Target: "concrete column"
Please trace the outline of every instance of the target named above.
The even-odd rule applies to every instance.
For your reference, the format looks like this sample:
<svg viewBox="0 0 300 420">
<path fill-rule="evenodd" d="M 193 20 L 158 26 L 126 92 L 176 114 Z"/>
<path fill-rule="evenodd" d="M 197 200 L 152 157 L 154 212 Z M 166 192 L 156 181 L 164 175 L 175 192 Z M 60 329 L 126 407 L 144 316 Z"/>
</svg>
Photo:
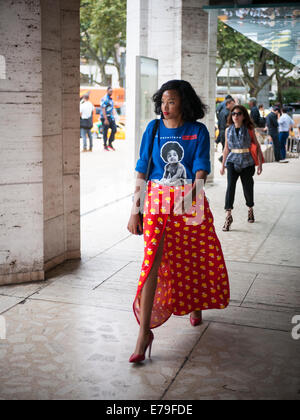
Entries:
<svg viewBox="0 0 300 420">
<path fill-rule="evenodd" d="M 80 165 L 79 146 L 79 133 L 78 100 L 80 81 L 79 64 L 80 42 L 79 29 L 79 0 L 41 0 L 42 10 L 42 33 L 43 122 L 44 189 L 44 221 L 45 271 L 67 259 L 80 257 L 80 190 L 79 169 Z"/>
<path fill-rule="evenodd" d="M 132 167 L 134 169 L 138 152 L 138 147 L 139 141 L 138 137 L 139 129 L 139 122 L 136 117 L 137 111 L 137 107 L 139 102 L 138 97 L 138 93 L 136 87 L 136 57 L 142 55 L 148 56 L 147 42 L 148 43 L 148 0 L 132 0 L 127 2 L 127 37 L 126 60 L 126 139 L 132 152 Z"/>
<path fill-rule="evenodd" d="M 42 82 L 41 36 L 41 27 L 40 4 L 39 0 L 27 1 L 16 1 L 2 0 L 0 4 L 0 52 L 4 57 L 6 65 L 5 78 L 0 79 L 0 113 L 1 117 L 0 132 L 1 151 L 0 156 L 0 284 L 36 280 L 44 279 L 44 262 L 43 241 L 44 237 L 43 220 L 43 179 Z"/>
<path fill-rule="evenodd" d="M 127 102 L 130 106 L 128 108 L 128 135 L 138 145 L 140 140 L 134 127 L 134 104 L 136 100 L 136 93 L 134 89 L 135 78 L 134 65 L 136 55 L 145 55 L 159 60 L 159 81 L 160 85 L 168 80 L 177 78 L 189 81 L 203 100 L 209 106 L 210 112 L 203 121 L 208 127 L 211 137 L 211 149 L 212 171 L 208 181 L 213 181 L 214 142 L 215 132 L 214 126 L 215 116 L 216 55 L 217 33 L 217 18 L 212 16 L 203 10 L 203 6 L 209 5 L 209 0 L 148 0 L 148 7 L 142 2 L 134 0 L 128 3 L 127 50 Z M 147 37 L 144 33 L 148 30 Z"/>
<path fill-rule="evenodd" d="M 181 75 L 182 79 L 187 80 L 191 83 L 201 98 L 209 107 L 209 112 L 203 120 L 209 131 L 211 139 L 211 153 L 212 171 L 209 177 L 208 181 L 213 181 L 214 165 L 214 145 L 215 131 L 214 127 L 215 115 L 216 73 L 216 58 L 217 36 L 217 17 L 214 17 L 203 10 L 203 6 L 209 5 L 209 0 L 184 0 L 182 3 L 182 60 Z"/>
<path fill-rule="evenodd" d="M 62 96 L 63 100 L 62 115 L 62 141 L 63 161 L 64 209 L 65 237 L 65 251 L 64 260 L 75 259 L 80 258 L 80 153 L 80 148 L 79 144 L 80 132 L 79 103 L 80 79 L 80 0 L 60 0 L 61 7 L 62 53 Z"/>
<path fill-rule="evenodd" d="M 68 258 L 80 256 L 79 230 L 79 116 L 78 103 L 79 81 L 79 0 L 1 0 L 0 5 L 0 54 L 5 65 L 0 77 L 0 112 L 1 116 L 0 135 L 1 148 L 0 165 L 0 284 L 5 284 L 38 280 L 42 280 L 46 269 Z"/>
<path fill-rule="evenodd" d="M 210 133 L 211 145 L 211 173 L 208 178 L 208 182 L 213 182 L 214 176 L 214 171 L 217 170 L 214 165 L 215 145 L 215 118 L 216 96 L 216 70 L 217 48 L 217 35 L 218 19 L 216 15 L 211 12 L 208 16 L 208 66 L 207 70 L 208 74 L 208 90 L 207 103 L 209 107 L 209 112 L 206 118 L 206 122 L 208 129 Z"/>
<path fill-rule="evenodd" d="M 149 56 L 159 60 L 159 85 L 161 85 L 167 81 L 173 79 L 181 79 L 182 49 L 182 0 L 149 0 L 149 12 L 148 16 L 149 24 L 149 29 L 148 46 Z"/>
</svg>

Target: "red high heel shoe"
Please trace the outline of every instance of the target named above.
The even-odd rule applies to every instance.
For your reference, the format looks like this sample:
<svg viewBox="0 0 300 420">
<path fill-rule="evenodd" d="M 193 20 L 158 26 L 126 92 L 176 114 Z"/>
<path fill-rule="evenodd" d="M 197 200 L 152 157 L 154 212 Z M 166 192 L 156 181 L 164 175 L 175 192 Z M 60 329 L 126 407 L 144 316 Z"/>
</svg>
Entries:
<svg viewBox="0 0 300 420">
<path fill-rule="evenodd" d="M 147 345 L 143 354 L 137 354 L 139 355 L 132 354 L 132 355 L 129 360 L 129 363 L 139 363 L 145 360 L 145 354 L 149 346 L 149 358 L 151 358 L 151 354 L 152 344 L 154 339 L 154 335 L 151 330 L 148 344 Z"/>
<path fill-rule="evenodd" d="M 193 327 L 195 327 L 201 324 L 202 322 L 202 313 L 201 316 L 198 318 L 193 318 L 191 314 L 190 317 L 190 322 Z"/>
</svg>

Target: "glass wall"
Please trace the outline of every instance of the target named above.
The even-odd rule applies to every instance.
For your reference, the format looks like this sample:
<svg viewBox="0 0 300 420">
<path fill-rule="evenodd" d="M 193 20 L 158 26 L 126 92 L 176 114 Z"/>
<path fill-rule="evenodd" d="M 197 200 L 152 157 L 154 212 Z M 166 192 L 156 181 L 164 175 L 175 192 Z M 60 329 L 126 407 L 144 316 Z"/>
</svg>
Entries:
<svg viewBox="0 0 300 420">
<path fill-rule="evenodd" d="M 140 139 L 146 127 L 150 121 L 156 117 L 154 110 L 154 105 L 152 99 L 153 94 L 155 93 L 158 88 L 158 60 L 146 57 L 137 57 L 137 76 L 139 87 L 137 91 L 139 95 L 139 119 L 140 123 L 139 125 Z"/>
</svg>

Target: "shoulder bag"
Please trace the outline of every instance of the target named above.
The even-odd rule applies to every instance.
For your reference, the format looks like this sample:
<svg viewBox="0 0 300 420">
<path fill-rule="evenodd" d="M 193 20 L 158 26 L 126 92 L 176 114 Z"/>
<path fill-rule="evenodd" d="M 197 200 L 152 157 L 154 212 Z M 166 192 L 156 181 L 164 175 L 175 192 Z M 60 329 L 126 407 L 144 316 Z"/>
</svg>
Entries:
<svg viewBox="0 0 300 420">
<path fill-rule="evenodd" d="M 257 166 L 259 165 L 258 154 L 258 147 L 259 147 L 255 141 L 254 136 L 254 131 L 249 129 L 248 131 L 251 138 L 251 142 L 250 151 L 255 164 L 255 166 Z M 262 163 L 266 162 L 265 161 L 263 155 L 262 156 Z"/>
<path fill-rule="evenodd" d="M 80 128 L 91 129 L 93 126 L 93 112 L 92 114 L 89 118 L 85 119 L 84 119 L 80 117 Z"/>
<path fill-rule="evenodd" d="M 145 178 L 146 184 L 145 182 L 145 187 L 142 192 L 141 190 L 140 198 L 140 202 L 139 215 L 142 227 L 142 231 L 138 230 L 138 234 L 141 235 L 143 234 L 143 221 L 144 203 L 146 194 L 147 186 L 147 182 L 149 179 L 151 169 L 152 161 L 152 155 L 154 143 L 154 140 L 160 123 L 160 119 L 156 119 L 152 134 L 152 135 L 149 152 L 149 157 L 147 169 Z"/>
</svg>

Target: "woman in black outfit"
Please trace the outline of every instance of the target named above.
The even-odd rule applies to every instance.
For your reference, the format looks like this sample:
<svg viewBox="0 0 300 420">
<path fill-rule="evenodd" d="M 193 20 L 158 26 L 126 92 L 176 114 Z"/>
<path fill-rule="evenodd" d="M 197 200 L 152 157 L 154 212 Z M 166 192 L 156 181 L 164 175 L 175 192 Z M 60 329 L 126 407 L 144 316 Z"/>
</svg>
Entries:
<svg viewBox="0 0 300 420">
<path fill-rule="evenodd" d="M 248 223 L 255 223 L 253 208 L 254 204 L 254 182 L 253 177 L 255 173 L 255 163 L 250 152 L 251 142 L 253 142 L 257 145 L 258 159 L 258 166 L 257 173 L 259 176 L 262 172 L 262 163 L 263 159 L 260 146 L 255 135 L 254 124 L 250 118 L 247 109 L 239 104 L 233 107 L 228 118 L 228 126 L 225 132 L 225 146 L 223 154 L 223 161 L 220 173 L 224 175 L 226 166 L 228 183 L 225 203 L 226 217 L 225 222 L 223 227 L 223 231 L 228 231 L 233 221 L 232 213 L 235 195 L 236 185 L 238 178 L 241 178 L 246 204 L 249 208 L 248 215 Z"/>
</svg>

